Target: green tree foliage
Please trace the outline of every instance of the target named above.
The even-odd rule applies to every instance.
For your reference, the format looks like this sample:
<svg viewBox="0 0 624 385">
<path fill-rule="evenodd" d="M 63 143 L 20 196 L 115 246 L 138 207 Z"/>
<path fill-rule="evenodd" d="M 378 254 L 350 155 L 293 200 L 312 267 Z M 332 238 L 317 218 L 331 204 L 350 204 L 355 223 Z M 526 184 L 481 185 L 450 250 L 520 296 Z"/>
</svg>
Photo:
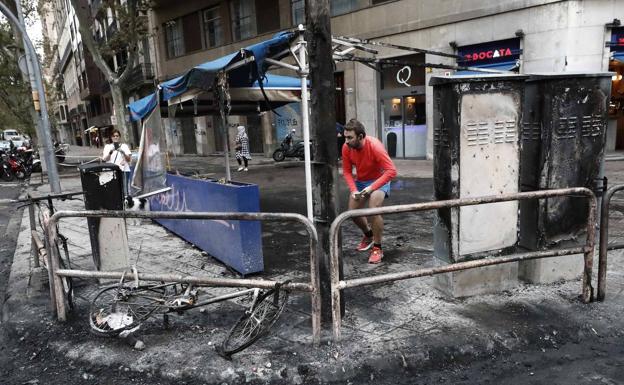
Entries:
<svg viewBox="0 0 624 385">
<path fill-rule="evenodd" d="M 35 133 L 34 124 L 31 118 L 30 109 L 32 106 L 32 101 L 29 82 L 25 81 L 18 67 L 18 59 L 23 53 L 21 41 L 16 41 L 14 33 L 9 23 L 5 19 L 0 22 L 0 129 L 4 130 L 9 128 L 24 132 L 32 136 Z"/>
</svg>

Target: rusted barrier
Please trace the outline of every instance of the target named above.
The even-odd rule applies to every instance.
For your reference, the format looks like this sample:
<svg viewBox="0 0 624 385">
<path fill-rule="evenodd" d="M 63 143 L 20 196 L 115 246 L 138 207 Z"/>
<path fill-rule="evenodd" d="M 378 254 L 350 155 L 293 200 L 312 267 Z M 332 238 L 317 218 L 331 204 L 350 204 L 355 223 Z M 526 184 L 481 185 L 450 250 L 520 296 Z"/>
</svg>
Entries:
<svg viewBox="0 0 624 385">
<path fill-rule="evenodd" d="M 480 197 L 449 200 L 363 209 L 358 209 L 345 212 L 339 215 L 333 222 L 330 229 L 331 254 L 330 262 L 333 336 L 335 340 L 339 340 L 341 336 L 341 313 L 340 308 L 341 290 L 350 287 L 354 287 L 458 271 L 499 264 L 583 253 L 584 257 L 584 271 L 582 279 L 582 302 L 587 303 L 591 302 L 593 295 L 591 283 L 595 237 L 595 218 L 597 205 L 594 193 L 586 188 L 567 188 L 562 189 L 535 191 Z M 422 211 L 453 207 L 468 206 L 518 200 L 540 199 L 559 196 L 582 196 L 589 199 L 587 223 L 587 237 L 585 246 L 552 250 L 545 250 L 492 258 L 455 263 L 443 266 L 406 271 L 398 273 L 391 273 L 348 280 L 340 279 L 339 231 L 343 222 L 349 218 L 376 215 Z"/>
<path fill-rule="evenodd" d="M 597 287 L 597 301 L 603 301 L 606 295 L 606 284 L 607 262 L 607 254 L 608 250 L 624 249 L 624 244 L 608 246 L 609 211 L 611 199 L 615 193 L 621 190 L 624 190 L 624 184 L 622 184 L 613 186 L 606 191 L 602 198 L 601 207 L 600 229 L 599 244 L 598 282 Z"/>
<path fill-rule="evenodd" d="M 298 222 L 304 225 L 308 233 L 310 241 L 310 283 L 285 283 L 282 288 L 295 291 L 309 292 L 311 297 L 312 327 L 313 342 L 318 345 L 320 341 L 320 331 L 321 309 L 319 267 L 316 251 L 318 239 L 317 233 L 311 221 L 302 215 L 291 213 L 256 213 L 192 212 L 148 212 L 96 210 L 92 211 L 59 211 L 45 221 L 47 243 L 51 264 L 52 278 L 51 289 L 54 293 L 56 309 L 58 320 L 66 321 L 66 312 L 64 294 L 62 288 L 61 277 L 99 278 L 120 279 L 124 272 L 106 271 L 96 271 L 65 269 L 60 270 L 60 256 L 57 252 L 57 248 L 48 246 L 57 242 L 57 224 L 61 218 L 72 217 L 114 217 L 118 218 L 205 219 L 231 220 L 280 221 L 291 221 Z M 143 274 L 139 273 L 138 278 L 144 280 L 170 282 L 190 283 L 209 286 L 263 288 L 272 288 L 280 283 L 276 281 L 251 279 L 237 279 L 217 278 L 206 276 L 188 276 L 169 274 Z"/>
</svg>

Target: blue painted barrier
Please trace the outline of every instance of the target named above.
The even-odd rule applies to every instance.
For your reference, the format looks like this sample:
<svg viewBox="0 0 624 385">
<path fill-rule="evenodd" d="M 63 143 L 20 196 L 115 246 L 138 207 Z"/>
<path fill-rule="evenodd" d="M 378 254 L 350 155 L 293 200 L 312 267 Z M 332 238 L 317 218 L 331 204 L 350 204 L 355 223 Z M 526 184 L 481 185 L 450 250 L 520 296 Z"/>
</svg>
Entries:
<svg viewBox="0 0 624 385">
<path fill-rule="evenodd" d="M 171 219 L 163 220 L 155 220 L 168 229 L 235 270 L 244 275 L 263 271 L 264 267 L 263 262 L 261 224 L 259 221 L 192 220 L 186 219 Z M 235 182 L 225 185 L 213 181 L 189 178 L 182 176 L 167 174 L 166 185 L 173 188 L 169 191 L 150 198 L 150 211 L 197 212 L 259 212 L 259 190 L 257 185 Z"/>
</svg>

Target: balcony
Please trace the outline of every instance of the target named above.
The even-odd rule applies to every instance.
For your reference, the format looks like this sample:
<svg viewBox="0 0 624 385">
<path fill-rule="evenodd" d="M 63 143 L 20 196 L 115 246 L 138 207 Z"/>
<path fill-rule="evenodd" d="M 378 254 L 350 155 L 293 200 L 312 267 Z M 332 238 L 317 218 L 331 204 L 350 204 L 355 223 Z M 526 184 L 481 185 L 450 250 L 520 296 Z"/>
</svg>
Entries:
<svg viewBox="0 0 624 385">
<path fill-rule="evenodd" d="M 89 126 L 103 127 L 110 126 L 111 124 L 111 114 L 109 113 L 105 113 L 93 117 L 88 119 L 88 122 Z"/>
<path fill-rule="evenodd" d="M 133 90 L 139 88 L 144 85 L 153 85 L 154 74 L 153 65 L 150 63 L 141 63 L 133 68 L 125 83 L 124 88 L 127 90 Z"/>
</svg>

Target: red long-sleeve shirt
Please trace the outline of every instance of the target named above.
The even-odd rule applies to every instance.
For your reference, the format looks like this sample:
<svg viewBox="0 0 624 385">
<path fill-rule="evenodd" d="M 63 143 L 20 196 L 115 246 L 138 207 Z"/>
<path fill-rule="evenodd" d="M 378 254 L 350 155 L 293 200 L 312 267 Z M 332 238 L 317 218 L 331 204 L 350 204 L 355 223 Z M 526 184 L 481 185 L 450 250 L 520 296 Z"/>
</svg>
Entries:
<svg viewBox="0 0 624 385">
<path fill-rule="evenodd" d="M 366 181 L 375 180 L 371 187 L 374 191 L 390 181 L 397 175 L 396 169 L 383 145 L 377 138 L 366 136 L 363 140 L 363 146 L 359 149 L 352 149 L 345 143 L 342 148 L 343 170 L 343 176 L 351 192 L 358 192 L 352 173 L 352 166 L 356 167 L 356 177 L 358 181 Z"/>
</svg>

